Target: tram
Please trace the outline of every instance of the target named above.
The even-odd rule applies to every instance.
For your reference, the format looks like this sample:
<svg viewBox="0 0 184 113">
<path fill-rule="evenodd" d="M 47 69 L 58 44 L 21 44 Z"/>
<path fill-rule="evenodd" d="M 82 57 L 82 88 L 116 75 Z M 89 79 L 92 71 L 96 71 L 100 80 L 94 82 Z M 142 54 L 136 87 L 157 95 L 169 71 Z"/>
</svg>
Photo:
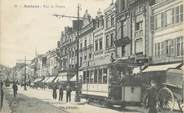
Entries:
<svg viewBox="0 0 184 113">
<path fill-rule="evenodd" d="M 142 86 L 141 77 L 139 76 L 134 76 L 132 73 L 132 67 L 128 67 L 127 64 L 128 63 L 123 64 L 111 63 L 108 67 L 104 69 L 105 68 L 100 69 L 97 73 L 95 69 L 94 75 L 88 74 L 88 73 L 82 76 L 82 82 L 81 97 L 87 99 L 89 103 L 91 102 L 95 102 L 99 104 L 101 104 L 107 106 L 119 105 L 119 106 L 123 107 L 131 105 L 132 106 L 136 106 L 141 105 L 142 99 L 141 100 L 142 94 Z M 102 73 L 101 71 L 102 69 Z"/>
<path fill-rule="evenodd" d="M 161 70 L 153 71 L 148 71 L 149 69 L 150 68 L 154 69 L 154 67 L 149 67 L 149 66 L 145 67 L 138 75 L 134 75 L 133 72 L 134 67 L 128 67 L 126 62 L 123 66 L 122 62 L 121 64 L 116 64 L 114 65 L 112 64 L 108 66 L 107 78 L 106 82 L 96 81 L 94 75 L 87 74 L 82 76 L 82 82 L 81 97 L 87 99 L 89 103 L 90 102 L 95 102 L 104 105 L 108 106 L 119 105 L 122 107 L 129 106 L 139 106 L 143 104 L 144 98 L 146 94 L 146 90 L 149 86 L 151 80 L 155 80 L 157 82 L 158 88 L 158 95 L 160 99 L 160 103 L 159 105 L 161 110 L 171 110 L 178 109 L 182 112 L 182 106 L 184 94 L 183 87 L 184 87 L 183 76 L 183 64 L 179 63 L 180 64 L 171 64 L 172 66 L 167 68 L 167 65 L 164 65 L 165 69 L 160 67 L 157 68 Z M 174 68 L 171 67 L 174 66 Z M 103 79 L 103 74 L 102 77 Z"/>
</svg>

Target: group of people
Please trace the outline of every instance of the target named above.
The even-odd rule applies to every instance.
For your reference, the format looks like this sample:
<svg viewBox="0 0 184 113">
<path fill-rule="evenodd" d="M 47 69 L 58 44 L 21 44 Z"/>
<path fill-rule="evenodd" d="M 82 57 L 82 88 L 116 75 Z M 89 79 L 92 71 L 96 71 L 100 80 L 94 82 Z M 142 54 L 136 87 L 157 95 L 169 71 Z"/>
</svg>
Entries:
<svg viewBox="0 0 184 113">
<path fill-rule="evenodd" d="M 66 89 L 66 102 L 71 102 L 71 94 L 72 90 L 69 84 L 68 86 L 67 84 Z M 62 101 L 63 99 L 64 90 L 63 86 L 60 86 L 59 89 L 59 101 Z M 55 99 L 57 99 L 57 88 L 58 90 L 57 84 L 53 89 L 53 99 L 57 100 Z"/>
</svg>

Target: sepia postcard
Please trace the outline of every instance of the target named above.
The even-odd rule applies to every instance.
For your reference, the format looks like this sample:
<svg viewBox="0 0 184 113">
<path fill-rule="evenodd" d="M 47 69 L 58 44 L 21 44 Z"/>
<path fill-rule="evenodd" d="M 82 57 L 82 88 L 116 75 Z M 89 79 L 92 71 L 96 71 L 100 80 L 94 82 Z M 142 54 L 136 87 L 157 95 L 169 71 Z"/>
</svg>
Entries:
<svg viewBox="0 0 184 113">
<path fill-rule="evenodd" d="M 184 0 L 1 0 L 0 3 L 0 113 L 184 113 L 184 17 Z"/>
</svg>

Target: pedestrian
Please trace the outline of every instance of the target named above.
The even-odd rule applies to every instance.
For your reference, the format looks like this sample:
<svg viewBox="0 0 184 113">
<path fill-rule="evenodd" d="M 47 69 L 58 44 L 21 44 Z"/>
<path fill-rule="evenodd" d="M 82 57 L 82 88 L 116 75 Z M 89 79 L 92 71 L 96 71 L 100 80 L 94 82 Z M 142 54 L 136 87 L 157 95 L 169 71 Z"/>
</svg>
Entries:
<svg viewBox="0 0 184 113">
<path fill-rule="evenodd" d="M 3 83 L 4 82 L 0 81 L 0 97 L 1 95 L 0 102 L 0 112 L 2 110 L 3 104 L 4 94 L 3 87 Z"/>
<path fill-rule="evenodd" d="M 62 101 L 63 97 L 63 90 L 62 86 L 60 86 L 59 93 L 59 101 Z"/>
<path fill-rule="evenodd" d="M 18 88 L 18 87 L 16 83 L 17 82 L 13 82 L 13 87 L 12 85 L 14 96 L 15 99 L 17 94 Z"/>
<path fill-rule="evenodd" d="M 70 85 L 68 84 L 66 88 L 66 94 L 67 92 L 66 97 L 66 102 L 71 102 L 71 93 L 72 91 Z"/>
<path fill-rule="evenodd" d="M 54 86 L 53 89 L 53 99 L 57 99 L 57 86 Z"/>
<path fill-rule="evenodd" d="M 149 83 L 151 83 L 151 87 L 147 90 L 145 100 L 144 98 L 144 102 L 146 106 L 144 106 L 148 109 L 148 113 L 157 113 L 157 109 L 158 97 L 158 93 L 156 85 L 156 82 L 154 80 L 150 80 L 152 81 Z"/>
</svg>

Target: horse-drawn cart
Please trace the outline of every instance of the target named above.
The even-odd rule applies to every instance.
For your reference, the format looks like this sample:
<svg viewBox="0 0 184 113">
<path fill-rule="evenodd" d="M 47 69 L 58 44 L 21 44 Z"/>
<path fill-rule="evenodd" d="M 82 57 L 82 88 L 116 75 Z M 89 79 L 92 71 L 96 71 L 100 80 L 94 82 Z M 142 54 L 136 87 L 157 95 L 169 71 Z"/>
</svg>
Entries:
<svg viewBox="0 0 184 113">
<path fill-rule="evenodd" d="M 161 65 L 160 67 L 158 66 L 151 66 L 144 70 L 143 69 L 142 78 L 144 78 L 144 81 L 148 83 L 148 81 L 153 80 L 155 80 L 156 81 L 158 86 L 159 102 L 160 102 L 159 105 L 162 110 L 178 110 L 182 111 L 183 95 L 183 80 L 184 72 L 183 74 L 184 66 L 180 63 L 176 63 L 178 64 Z"/>
</svg>

